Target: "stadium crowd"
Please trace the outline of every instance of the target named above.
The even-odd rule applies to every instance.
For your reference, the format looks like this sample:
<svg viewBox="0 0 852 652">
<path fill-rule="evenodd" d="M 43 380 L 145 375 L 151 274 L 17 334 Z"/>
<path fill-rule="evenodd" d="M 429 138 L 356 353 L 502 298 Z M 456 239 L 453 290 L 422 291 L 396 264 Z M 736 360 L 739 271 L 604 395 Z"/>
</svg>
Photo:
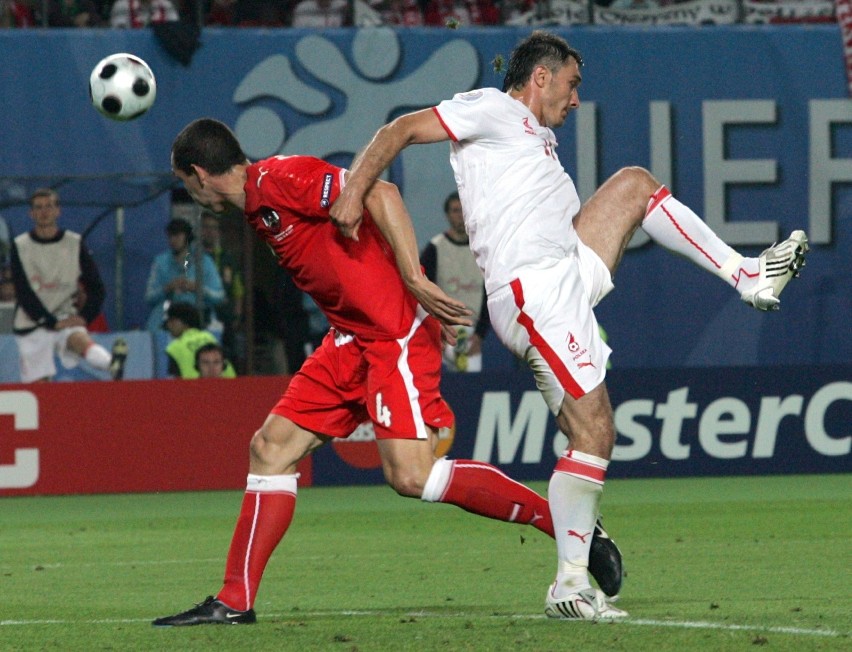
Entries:
<svg viewBox="0 0 852 652">
<path fill-rule="evenodd" d="M 115 28 L 141 28 L 162 23 L 179 22 L 222 27 L 284 27 L 325 28 L 382 24 L 403 27 L 454 27 L 500 25 L 571 24 L 594 22 L 614 22 L 653 24 L 669 24 L 695 21 L 700 24 L 719 21 L 693 12 L 673 12 L 677 5 L 735 5 L 734 22 L 834 22 L 836 18 L 832 0 L 801 0 L 795 3 L 783 0 L 614 0 L 0 0 L 0 28 L 66 27 Z"/>
</svg>

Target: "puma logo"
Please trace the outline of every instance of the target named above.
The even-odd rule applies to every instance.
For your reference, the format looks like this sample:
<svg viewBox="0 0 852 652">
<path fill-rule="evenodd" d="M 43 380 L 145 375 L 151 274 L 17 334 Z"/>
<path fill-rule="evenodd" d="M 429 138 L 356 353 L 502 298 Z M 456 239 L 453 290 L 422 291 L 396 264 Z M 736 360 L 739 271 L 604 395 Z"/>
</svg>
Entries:
<svg viewBox="0 0 852 652">
<path fill-rule="evenodd" d="M 569 537 L 573 536 L 579 539 L 582 543 L 586 543 L 586 539 L 591 533 L 590 531 L 585 534 L 580 534 L 573 530 L 568 530 L 567 534 Z"/>
</svg>

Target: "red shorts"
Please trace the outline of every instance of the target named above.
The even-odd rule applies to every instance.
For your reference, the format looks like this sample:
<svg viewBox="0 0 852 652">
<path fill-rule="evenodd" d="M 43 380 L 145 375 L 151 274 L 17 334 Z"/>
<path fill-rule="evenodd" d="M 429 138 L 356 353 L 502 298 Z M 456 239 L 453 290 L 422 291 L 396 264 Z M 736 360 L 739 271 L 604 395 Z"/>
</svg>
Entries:
<svg viewBox="0 0 852 652">
<path fill-rule="evenodd" d="M 441 338 L 439 322 L 419 309 L 407 337 L 397 340 L 366 341 L 331 330 L 326 336 L 321 346 L 309 357 L 294 377 L 272 413 L 285 417 L 307 430 L 334 437 L 348 437 L 363 421 L 373 421 L 376 439 L 427 439 L 426 425 L 436 428 L 451 427 L 454 416 L 440 394 Z"/>
</svg>

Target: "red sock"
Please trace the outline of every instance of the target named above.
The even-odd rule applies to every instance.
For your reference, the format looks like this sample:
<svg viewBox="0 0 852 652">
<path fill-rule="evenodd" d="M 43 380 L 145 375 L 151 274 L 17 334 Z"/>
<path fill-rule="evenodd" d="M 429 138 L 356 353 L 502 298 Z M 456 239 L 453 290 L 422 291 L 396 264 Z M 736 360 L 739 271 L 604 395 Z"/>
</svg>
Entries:
<svg viewBox="0 0 852 652">
<path fill-rule="evenodd" d="M 235 610 L 246 610 L 252 607 L 263 573 L 270 557 L 288 529 L 294 513 L 296 498 L 295 492 L 274 491 L 256 491 L 246 490 L 227 558 L 224 585 L 216 598 Z"/>
<path fill-rule="evenodd" d="M 553 524 L 547 500 L 526 486 L 512 479 L 491 464 L 470 460 L 451 460 L 441 459 L 436 462 L 436 468 L 439 464 L 450 465 L 449 476 L 443 492 L 436 501 L 456 505 L 469 512 L 490 518 L 503 521 L 531 525 L 551 537 L 554 536 Z"/>
</svg>

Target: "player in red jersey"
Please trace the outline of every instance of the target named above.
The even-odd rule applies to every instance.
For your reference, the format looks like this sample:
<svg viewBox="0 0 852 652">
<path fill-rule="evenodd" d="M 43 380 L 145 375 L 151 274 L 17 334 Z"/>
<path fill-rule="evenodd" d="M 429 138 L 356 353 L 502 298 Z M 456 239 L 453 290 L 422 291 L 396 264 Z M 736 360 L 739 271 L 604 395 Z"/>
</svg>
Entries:
<svg viewBox="0 0 852 652">
<path fill-rule="evenodd" d="M 449 297 L 425 277 L 420 266 L 413 226 L 395 185 L 380 181 L 366 194 L 364 220 L 358 242 L 342 236 L 329 220 L 329 208 L 345 183 L 346 171 L 309 156 L 278 156 L 250 164 L 229 127 L 209 118 L 191 122 L 175 139 L 172 149 L 172 169 L 198 204 L 217 213 L 237 207 L 302 290 L 310 294 L 328 318 L 332 328 L 321 345 L 302 366 L 251 442 L 247 487 L 227 559 L 224 584 L 219 592 L 186 612 L 152 621 L 155 626 L 254 623 L 253 602 L 266 564 L 291 523 L 297 495 L 297 462 L 335 437 L 345 437 L 367 419 L 373 422 L 386 480 L 400 495 L 453 504 L 473 513 L 500 520 L 531 525 L 553 537 L 553 527 L 546 499 L 488 464 L 467 460 L 435 459 L 433 451 L 438 428 L 452 425 L 452 414 L 440 394 L 441 324 L 469 324 L 467 307 Z"/>
</svg>

